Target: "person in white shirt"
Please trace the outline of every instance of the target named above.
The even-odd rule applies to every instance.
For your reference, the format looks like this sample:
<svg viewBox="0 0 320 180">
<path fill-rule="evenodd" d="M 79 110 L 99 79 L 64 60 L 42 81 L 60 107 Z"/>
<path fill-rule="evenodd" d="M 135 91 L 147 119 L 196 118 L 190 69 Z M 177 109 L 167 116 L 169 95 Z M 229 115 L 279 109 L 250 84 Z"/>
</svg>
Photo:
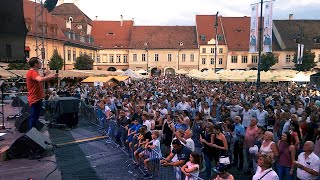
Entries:
<svg viewBox="0 0 320 180">
<path fill-rule="evenodd" d="M 268 115 L 268 112 L 264 110 L 264 106 L 263 105 L 259 103 L 257 106 L 257 108 L 259 109 L 255 110 L 255 115 L 258 121 L 258 126 L 264 126 L 268 125 L 266 123 L 266 119 Z"/>
<path fill-rule="evenodd" d="M 178 111 L 189 110 L 190 108 L 190 106 L 188 102 L 186 102 L 184 96 L 182 99 L 181 97 L 181 102 L 178 103 L 176 107 L 176 108 Z"/>
<path fill-rule="evenodd" d="M 260 154 L 257 162 L 258 166 L 255 174 L 252 178 L 252 180 L 279 180 L 279 178 L 276 172 L 272 169 L 273 159 L 269 156 L 266 154 Z"/>
<path fill-rule="evenodd" d="M 228 110 L 229 108 L 230 112 L 230 117 L 233 121 L 235 117 L 238 116 L 239 116 L 243 109 L 243 107 L 237 104 L 237 100 L 236 99 L 232 99 L 231 104 L 230 106 L 226 106 Z"/>
<path fill-rule="evenodd" d="M 141 117 L 141 118 L 143 122 L 143 126 L 144 124 L 147 128 L 147 132 L 151 131 L 151 123 L 148 119 L 148 114 L 144 113 Z"/>
<path fill-rule="evenodd" d="M 295 161 L 295 165 L 297 168 L 297 178 L 303 180 L 316 180 L 317 178 L 320 174 L 320 160 L 318 156 L 313 152 L 314 147 L 314 143 L 310 141 L 308 141 L 304 144 L 303 148 L 304 152 L 300 153 L 300 154 L 298 157 L 298 161 Z"/>
<path fill-rule="evenodd" d="M 176 138 L 179 140 L 188 148 L 193 152 L 195 150 L 195 146 L 194 142 L 191 137 L 193 136 L 193 134 L 192 130 L 188 129 L 184 132 L 183 136 L 184 137 L 180 136 L 180 133 L 176 133 Z"/>
<path fill-rule="evenodd" d="M 254 112 L 251 108 L 250 110 L 250 104 L 246 104 L 245 103 L 244 108 L 242 112 L 243 119 L 242 120 L 242 124 L 246 129 L 249 125 L 250 126 L 251 121 L 254 116 Z"/>
</svg>

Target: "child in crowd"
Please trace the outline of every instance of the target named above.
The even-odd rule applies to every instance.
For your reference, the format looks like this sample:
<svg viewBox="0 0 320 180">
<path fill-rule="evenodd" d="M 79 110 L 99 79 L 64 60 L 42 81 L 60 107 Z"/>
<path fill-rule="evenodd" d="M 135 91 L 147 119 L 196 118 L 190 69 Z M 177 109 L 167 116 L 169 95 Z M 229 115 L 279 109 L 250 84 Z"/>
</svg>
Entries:
<svg viewBox="0 0 320 180">
<path fill-rule="evenodd" d="M 182 166 L 181 170 L 184 174 L 186 176 L 185 180 L 194 180 L 199 179 L 196 177 L 199 177 L 200 165 L 202 164 L 201 159 L 201 158 L 200 154 L 196 153 L 197 152 L 192 152 L 190 155 L 189 161 L 183 166 Z"/>
<path fill-rule="evenodd" d="M 152 141 L 146 146 L 147 150 L 144 154 L 146 158 L 144 161 L 144 166 L 147 171 L 146 175 L 143 177 L 150 177 L 149 171 L 150 172 L 151 170 L 149 162 L 150 164 L 150 162 L 158 164 L 160 163 L 160 158 L 162 157 L 160 145 L 159 136 L 159 132 L 157 131 L 153 131 L 152 134 Z M 141 153 L 141 157 L 143 158 L 143 156 Z"/>
</svg>

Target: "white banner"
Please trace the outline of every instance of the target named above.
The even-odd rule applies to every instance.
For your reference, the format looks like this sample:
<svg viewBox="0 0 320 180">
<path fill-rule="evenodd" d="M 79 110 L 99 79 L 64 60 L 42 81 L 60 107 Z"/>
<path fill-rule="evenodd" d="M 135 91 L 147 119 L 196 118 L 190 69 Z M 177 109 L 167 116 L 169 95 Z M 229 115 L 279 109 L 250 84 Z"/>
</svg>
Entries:
<svg viewBox="0 0 320 180">
<path fill-rule="evenodd" d="M 258 46 L 258 30 L 259 20 L 258 22 L 259 16 L 259 4 L 254 4 L 252 5 L 251 6 L 251 14 L 250 31 L 250 35 L 249 48 L 249 52 L 251 53 L 255 53 L 259 50 L 257 50 Z"/>
<path fill-rule="evenodd" d="M 268 2 L 265 2 L 264 5 L 264 19 L 263 42 L 263 51 L 266 52 L 272 52 L 272 21 L 273 9 L 273 5 L 272 1 Z"/>
<path fill-rule="evenodd" d="M 300 44 L 301 48 L 300 46 L 300 64 L 302 64 L 303 57 L 304 45 L 302 44 Z"/>
<path fill-rule="evenodd" d="M 300 57 L 301 53 L 301 47 L 299 43 L 298 45 L 297 58 L 297 64 L 300 64 L 300 60 L 301 56 Z"/>
</svg>

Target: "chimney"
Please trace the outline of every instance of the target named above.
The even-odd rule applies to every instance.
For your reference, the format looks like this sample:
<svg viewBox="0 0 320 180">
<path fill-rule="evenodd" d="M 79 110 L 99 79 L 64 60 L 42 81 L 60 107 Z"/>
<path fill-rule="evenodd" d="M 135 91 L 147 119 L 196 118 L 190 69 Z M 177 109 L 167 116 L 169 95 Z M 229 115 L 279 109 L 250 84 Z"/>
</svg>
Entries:
<svg viewBox="0 0 320 180">
<path fill-rule="evenodd" d="M 120 15 L 120 26 L 123 26 L 123 15 Z"/>
<path fill-rule="evenodd" d="M 294 16 L 293 18 L 293 14 L 289 14 L 289 20 L 293 20 Z"/>
<path fill-rule="evenodd" d="M 64 4 L 64 0 L 59 0 L 57 4 L 57 6 L 62 5 L 60 4 Z"/>
<path fill-rule="evenodd" d="M 134 18 L 132 18 L 133 25 L 135 25 Z"/>
<path fill-rule="evenodd" d="M 98 16 L 95 16 L 95 20 L 97 21 L 98 20 Z"/>
</svg>

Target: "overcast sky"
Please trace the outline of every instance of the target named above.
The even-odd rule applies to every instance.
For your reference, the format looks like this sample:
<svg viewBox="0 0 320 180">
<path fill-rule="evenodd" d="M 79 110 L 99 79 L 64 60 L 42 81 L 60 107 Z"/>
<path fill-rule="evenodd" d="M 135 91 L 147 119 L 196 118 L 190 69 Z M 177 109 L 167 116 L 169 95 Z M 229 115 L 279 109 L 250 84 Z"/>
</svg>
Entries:
<svg viewBox="0 0 320 180">
<path fill-rule="evenodd" d="M 85 13 L 93 20 L 94 20 L 97 15 L 99 20 L 119 20 L 121 15 L 123 15 L 125 20 L 131 20 L 133 17 L 136 25 L 195 25 L 195 15 L 206 14 L 215 14 L 218 10 L 222 16 L 250 16 L 250 4 L 260 2 L 260 0 L 79 0 L 80 9 Z M 289 14 L 294 14 L 294 19 L 320 19 L 320 0 L 276 0 L 274 7 L 274 19 L 288 19 Z M 65 2 L 73 2 L 73 0 L 65 0 Z"/>
</svg>

